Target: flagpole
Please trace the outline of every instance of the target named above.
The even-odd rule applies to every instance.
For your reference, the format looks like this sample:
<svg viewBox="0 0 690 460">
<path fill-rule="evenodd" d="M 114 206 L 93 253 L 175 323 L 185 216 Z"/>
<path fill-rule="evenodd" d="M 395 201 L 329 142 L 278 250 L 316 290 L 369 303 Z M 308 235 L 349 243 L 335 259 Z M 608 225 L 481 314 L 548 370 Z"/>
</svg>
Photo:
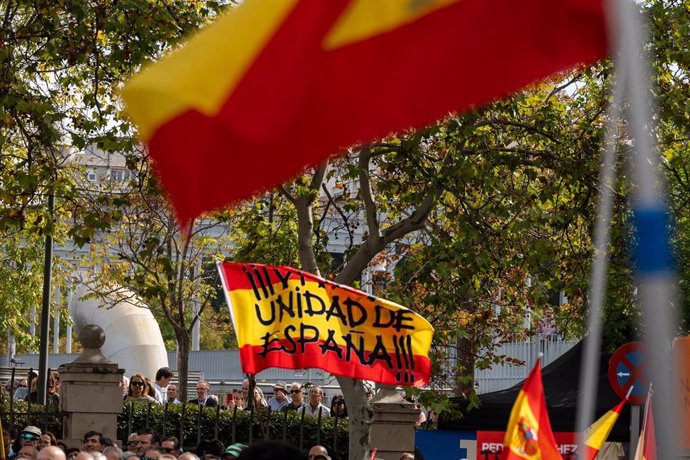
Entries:
<svg viewBox="0 0 690 460">
<path fill-rule="evenodd" d="M 650 74 L 647 61 L 643 55 L 645 39 L 637 4 L 627 0 L 615 0 L 611 2 L 613 8 L 612 22 L 620 56 L 621 63 L 625 67 L 629 88 L 628 94 L 630 99 L 629 122 L 634 140 L 631 174 L 633 187 L 632 192 L 633 221 L 636 238 L 636 247 L 634 253 L 639 302 L 642 308 L 645 327 L 645 339 L 648 346 L 650 373 L 659 397 L 655 401 L 660 413 L 666 415 L 658 419 L 658 459 L 676 459 L 678 451 L 678 434 L 674 406 L 672 402 L 673 392 L 671 376 L 673 331 L 677 322 L 672 306 L 677 305 L 676 278 L 669 238 L 669 218 L 666 205 L 661 192 L 663 179 L 658 172 L 658 158 L 654 153 L 652 136 L 654 125 L 651 115 Z"/>
<path fill-rule="evenodd" d="M 603 156 L 599 176 L 599 193 L 598 210 L 593 239 L 594 249 L 594 258 L 590 275 L 589 307 L 587 323 L 587 334 L 584 340 L 580 370 L 579 389 L 576 422 L 576 435 L 578 447 L 578 458 L 583 458 L 586 432 L 594 421 L 597 396 L 597 386 L 602 329 L 602 315 L 606 289 L 609 255 L 610 233 L 614 185 L 616 174 L 617 130 L 620 118 L 625 84 L 625 72 L 616 65 L 613 100 L 607 111 L 608 117 L 606 127 Z"/>
</svg>

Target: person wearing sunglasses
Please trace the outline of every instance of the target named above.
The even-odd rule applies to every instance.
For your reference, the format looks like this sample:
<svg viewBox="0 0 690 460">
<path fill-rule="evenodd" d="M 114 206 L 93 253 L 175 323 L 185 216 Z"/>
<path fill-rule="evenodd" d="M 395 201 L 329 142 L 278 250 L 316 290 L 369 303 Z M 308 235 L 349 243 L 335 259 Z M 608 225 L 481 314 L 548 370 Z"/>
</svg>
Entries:
<svg viewBox="0 0 690 460">
<path fill-rule="evenodd" d="M 27 446 L 38 448 L 41 444 L 41 438 L 42 432 L 38 427 L 29 425 L 25 427 L 20 434 L 20 442 L 22 447 Z"/>
<path fill-rule="evenodd" d="M 145 377 L 141 374 L 134 374 L 130 379 L 128 391 L 125 401 L 131 400 L 138 401 L 157 402 L 156 399 L 148 395 L 147 392 L 148 390 Z"/>
<path fill-rule="evenodd" d="M 175 437 L 165 437 L 161 442 L 161 449 L 164 453 L 169 454 L 177 458 L 180 453 L 180 449 L 179 440 Z"/>
<path fill-rule="evenodd" d="M 347 409 L 344 397 L 343 395 L 335 395 L 332 400 L 330 410 L 330 417 L 347 418 L 348 416 Z"/>
<path fill-rule="evenodd" d="M 292 382 L 290 389 L 290 393 L 292 402 L 281 409 L 283 412 L 295 410 L 296 411 L 305 406 L 304 395 L 303 389 L 301 384 L 297 382 Z"/>
<path fill-rule="evenodd" d="M 136 453 L 138 445 L 138 434 L 136 433 L 131 433 L 128 437 L 126 446 L 127 448 L 128 449 L 124 452 L 131 452 Z"/>
</svg>

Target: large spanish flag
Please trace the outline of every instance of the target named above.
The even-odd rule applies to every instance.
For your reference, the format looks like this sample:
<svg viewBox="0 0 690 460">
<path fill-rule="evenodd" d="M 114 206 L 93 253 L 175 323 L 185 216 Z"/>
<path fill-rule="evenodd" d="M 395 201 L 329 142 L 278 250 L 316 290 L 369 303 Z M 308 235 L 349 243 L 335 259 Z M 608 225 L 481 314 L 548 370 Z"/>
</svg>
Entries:
<svg viewBox="0 0 690 460">
<path fill-rule="evenodd" d="M 602 0 L 247 0 L 195 36 L 185 46 L 137 75 L 122 91 L 127 108 L 153 158 L 162 181 L 183 223 L 203 212 L 219 208 L 284 181 L 308 165 L 315 165 L 352 144 L 369 141 L 395 131 L 428 124 L 452 111 L 461 112 L 506 95 L 555 72 L 604 57 L 607 48 Z"/>
<path fill-rule="evenodd" d="M 431 366 L 428 355 L 434 329 L 423 317 L 402 306 L 289 267 L 230 263 L 218 263 L 238 342 L 243 371 L 254 374 L 268 367 L 292 369 L 319 368 L 337 375 L 394 385 L 423 386 L 429 382 Z"/>
<path fill-rule="evenodd" d="M 550 425 L 544 393 L 540 361 L 538 360 L 519 393 L 512 409 L 504 441 L 505 460 L 562 460 Z"/>
<path fill-rule="evenodd" d="M 584 456 L 584 460 L 591 460 L 595 459 L 606 441 L 628 399 L 624 399 L 620 403 L 610 410 L 590 426 L 585 435 Z"/>
</svg>

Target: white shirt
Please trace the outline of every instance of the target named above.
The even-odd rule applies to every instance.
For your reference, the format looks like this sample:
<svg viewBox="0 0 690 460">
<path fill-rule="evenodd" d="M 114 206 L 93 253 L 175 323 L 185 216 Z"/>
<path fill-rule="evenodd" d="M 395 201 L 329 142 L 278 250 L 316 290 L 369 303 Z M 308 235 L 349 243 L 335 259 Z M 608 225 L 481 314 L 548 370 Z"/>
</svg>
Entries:
<svg viewBox="0 0 690 460">
<path fill-rule="evenodd" d="M 167 401 L 167 387 L 162 387 L 156 382 L 154 382 L 155 398 L 158 402 L 163 403 Z"/>
<path fill-rule="evenodd" d="M 317 418 L 319 413 L 319 408 L 321 408 L 321 417 L 330 417 L 330 409 L 323 405 L 324 404 L 319 404 L 314 410 L 311 405 L 307 403 L 306 405 L 296 411 L 300 414 L 302 411 L 306 411 L 306 415 L 312 416 Z"/>
<path fill-rule="evenodd" d="M 278 398 L 272 397 L 268 402 L 268 406 L 274 411 L 278 411 L 292 402 L 290 398 L 286 398 L 281 402 L 276 399 Z"/>
</svg>

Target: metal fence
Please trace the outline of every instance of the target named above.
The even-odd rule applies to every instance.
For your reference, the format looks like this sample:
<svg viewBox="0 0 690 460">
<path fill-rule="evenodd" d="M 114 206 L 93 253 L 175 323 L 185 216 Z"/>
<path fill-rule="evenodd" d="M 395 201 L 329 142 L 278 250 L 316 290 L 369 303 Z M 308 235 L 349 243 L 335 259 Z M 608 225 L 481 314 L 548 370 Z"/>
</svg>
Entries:
<svg viewBox="0 0 690 460">
<path fill-rule="evenodd" d="M 6 424 L 18 431 L 29 425 L 37 426 L 44 432 L 52 432 L 58 439 L 63 437 L 62 419 L 63 415 L 57 404 L 39 405 L 29 397 L 26 401 L 15 400 L 14 393 L 20 386 L 20 382 L 26 379 L 27 394 L 30 394 L 34 378 L 33 369 L 23 372 L 13 368 L 9 374 L 6 386 L 2 390 L 2 398 L 0 404 L 0 418 Z M 52 370 L 48 369 L 49 375 Z"/>
<path fill-rule="evenodd" d="M 126 447 L 128 434 L 146 429 L 153 430 L 162 437 L 177 437 L 185 450 L 193 450 L 205 440 L 218 439 L 227 446 L 236 442 L 250 443 L 257 440 L 278 440 L 306 449 L 317 444 L 323 445 L 341 458 L 347 458 L 349 433 L 347 419 L 321 416 L 312 417 L 303 413 L 273 411 L 269 408 L 254 410 L 226 410 L 220 406 L 210 407 L 188 404 L 126 402 L 118 419 L 117 437 Z M 60 440 L 63 436 L 63 415 L 55 404 L 45 406 L 28 401 L 17 401 L 12 396 L 17 387 L 17 382 L 23 378 L 13 373 L 8 383 L 8 394 L 3 394 L 0 403 L 0 416 L 6 428 L 8 424 L 18 432 L 28 425 L 35 425 L 45 432 L 51 432 Z"/>
<path fill-rule="evenodd" d="M 324 445 L 331 452 L 338 453 L 340 457 L 347 458 L 348 444 L 348 426 L 347 419 L 332 417 L 312 417 L 303 413 L 274 411 L 269 408 L 254 410 L 225 410 L 221 406 L 207 407 L 189 404 L 127 402 L 118 421 L 118 438 L 126 445 L 127 435 L 145 429 L 153 430 L 163 437 L 176 437 L 187 450 L 192 450 L 205 440 L 218 439 L 227 446 L 236 442 L 250 443 L 256 440 L 275 440 L 289 443 L 305 450 L 316 444 Z"/>
</svg>

